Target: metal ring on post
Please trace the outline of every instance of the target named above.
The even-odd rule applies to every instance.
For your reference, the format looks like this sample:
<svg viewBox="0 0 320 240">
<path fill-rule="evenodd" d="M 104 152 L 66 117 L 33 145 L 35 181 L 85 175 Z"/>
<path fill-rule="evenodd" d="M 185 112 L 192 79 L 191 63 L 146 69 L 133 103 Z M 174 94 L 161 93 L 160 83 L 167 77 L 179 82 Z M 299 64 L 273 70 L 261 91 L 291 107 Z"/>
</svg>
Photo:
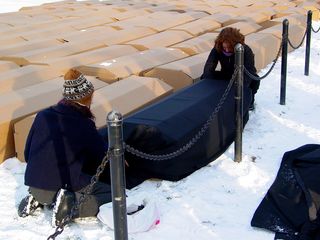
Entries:
<svg viewBox="0 0 320 240">
<path fill-rule="evenodd" d="M 243 120 L 243 79 L 244 53 L 244 49 L 243 45 L 238 43 L 235 47 L 235 63 L 238 69 L 238 71 L 236 81 L 235 101 L 236 107 L 236 129 L 235 148 L 235 152 L 234 161 L 239 162 L 243 161 L 242 160 L 242 142 Z"/>
<path fill-rule="evenodd" d="M 121 113 L 115 111 L 111 111 L 107 116 L 108 136 L 109 150 L 113 151 L 113 156 L 110 161 L 111 188 L 112 192 L 113 217 L 114 223 L 114 234 L 115 240 L 128 240 L 127 217 L 126 201 L 125 186 L 125 164 L 124 160 L 123 139 L 123 129 L 122 131 L 123 119 Z"/>
<path fill-rule="evenodd" d="M 281 76 L 280 93 L 280 103 L 281 105 L 285 105 L 286 93 L 286 87 L 287 69 L 287 63 L 288 45 L 288 34 L 289 22 L 286 18 L 283 22 L 282 42 L 283 45 L 282 50 L 281 72 Z"/>
</svg>

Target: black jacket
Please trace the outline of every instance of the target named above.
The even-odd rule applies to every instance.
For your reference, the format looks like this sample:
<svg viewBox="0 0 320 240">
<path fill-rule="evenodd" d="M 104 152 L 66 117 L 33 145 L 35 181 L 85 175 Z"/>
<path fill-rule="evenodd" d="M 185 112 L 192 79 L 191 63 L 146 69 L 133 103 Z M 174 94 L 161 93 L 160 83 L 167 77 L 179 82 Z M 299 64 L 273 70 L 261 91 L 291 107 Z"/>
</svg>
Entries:
<svg viewBox="0 0 320 240">
<path fill-rule="evenodd" d="M 227 56 L 222 53 L 219 53 L 214 47 L 211 51 L 205 64 L 203 73 L 201 79 L 209 78 L 212 79 L 223 79 L 227 80 L 231 79 L 233 73 L 235 68 L 235 55 Z M 258 77 L 256 67 L 255 69 L 254 55 L 251 48 L 247 45 L 243 45 L 244 47 L 244 67 L 254 76 Z M 253 93 L 256 93 L 259 87 L 260 81 L 254 81 L 244 73 L 244 79 L 245 83 L 252 89 Z M 217 66 L 219 62 L 221 66 L 221 71 L 216 71 Z"/>
<path fill-rule="evenodd" d="M 51 190 L 55 191 L 61 188 L 65 188 L 69 190 L 76 191 L 82 188 L 90 183 L 90 176 L 82 171 L 92 172 L 95 167 L 99 165 L 107 149 L 107 145 L 97 131 L 95 124 L 80 108 L 60 102 L 59 104 L 39 112 L 35 119 L 28 136 L 25 149 L 25 157 L 27 164 L 25 175 L 25 185 L 46 190 Z"/>
<path fill-rule="evenodd" d="M 314 144 L 308 144 L 284 154 L 280 168 L 276 178 L 266 195 L 255 212 L 251 222 L 251 226 L 268 229 L 276 233 L 276 239 L 297 240 L 320 240 L 320 180 L 319 174 L 320 170 L 320 145 Z"/>
</svg>

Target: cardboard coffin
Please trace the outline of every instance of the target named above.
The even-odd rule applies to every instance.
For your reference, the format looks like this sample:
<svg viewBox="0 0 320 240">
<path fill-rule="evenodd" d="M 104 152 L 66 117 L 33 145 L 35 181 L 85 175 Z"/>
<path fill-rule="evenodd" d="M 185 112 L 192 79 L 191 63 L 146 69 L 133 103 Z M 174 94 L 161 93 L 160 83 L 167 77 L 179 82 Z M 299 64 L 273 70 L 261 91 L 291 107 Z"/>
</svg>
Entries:
<svg viewBox="0 0 320 240">
<path fill-rule="evenodd" d="M 192 38 L 192 35 L 186 32 L 182 31 L 167 30 L 160 33 L 154 34 L 153 35 L 142 38 L 132 41 L 125 43 L 132 46 L 141 51 L 154 48 L 161 47 L 167 47 L 177 43 L 182 42 L 188 39 Z"/>
<path fill-rule="evenodd" d="M 111 83 L 127 77 L 131 75 L 139 75 L 143 72 L 153 68 L 157 66 L 161 65 L 187 57 L 188 55 L 182 51 L 178 49 L 168 48 L 156 48 L 136 53 L 113 59 L 99 63 L 85 66 L 80 66 L 78 69 L 85 74 L 98 77 L 102 80 Z"/>
<path fill-rule="evenodd" d="M 188 23 L 171 28 L 173 30 L 177 30 L 184 31 L 194 36 L 198 36 L 207 32 L 211 32 L 216 29 L 221 27 L 221 24 L 212 19 L 199 19 Z"/>
<path fill-rule="evenodd" d="M 247 35 L 251 33 L 259 31 L 262 27 L 260 25 L 253 22 L 236 22 L 238 23 L 234 23 L 227 26 L 239 29 L 240 31 L 243 35 Z M 214 30 L 217 32 L 219 32 L 224 28 L 222 28 Z"/>
<path fill-rule="evenodd" d="M 257 70 L 259 71 L 264 68 L 273 61 L 276 57 L 280 48 L 281 40 L 271 34 L 260 33 L 258 32 L 259 33 L 254 33 L 247 35 L 245 40 L 246 44 L 250 46 L 252 49 L 255 55 L 255 65 Z"/>
<path fill-rule="evenodd" d="M 72 32 L 77 30 L 71 27 L 62 27 L 58 25 L 59 26 L 57 26 L 53 28 L 52 27 L 47 29 L 37 30 L 32 31 L 24 33 L 21 33 L 21 36 L 25 39 L 29 41 L 44 38 L 51 37 L 53 38 L 58 35 L 67 32 Z"/>
<path fill-rule="evenodd" d="M 138 51 L 134 47 L 127 45 L 115 45 L 106 47 L 78 54 L 65 57 L 57 58 L 47 62 L 50 67 L 55 69 L 61 74 L 63 74 L 71 68 L 95 63 L 115 58 L 129 54 L 132 54 Z"/>
<path fill-rule="evenodd" d="M 4 72 L 8 70 L 19 68 L 20 67 L 16 64 L 8 61 L 0 61 L 0 72 Z"/>
<path fill-rule="evenodd" d="M 207 33 L 197 37 L 171 46 L 173 48 L 177 48 L 185 52 L 190 55 L 193 55 L 205 52 L 210 50 L 213 48 L 215 40 L 219 33 Z"/>
<path fill-rule="evenodd" d="M 59 77 L 60 73 L 53 69 L 47 66 L 35 66 L 29 65 L 31 66 L 25 66 L 20 68 L 8 70 L 8 71 L 0 73 L 0 94 L 6 93 L 11 91 L 16 90 L 33 85 L 39 83 L 52 79 Z"/>
<path fill-rule="evenodd" d="M 75 55 L 75 54 L 92 50 L 104 47 L 106 47 L 102 40 L 98 39 L 92 39 L 89 41 L 86 40 L 84 41 L 81 40 L 75 43 L 66 43 L 56 46 L 24 52 L 19 53 L 12 55 L 8 55 L 0 57 L 0 60 L 11 61 L 19 65 L 42 64 L 46 64 L 47 61 L 55 58 L 60 57 L 71 55 Z"/>
<path fill-rule="evenodd" d="M 28 87 L 12 92 L 0 95 L 0 113 L 1 111 L 0 120 L 0 162 L 1 162 L 9 157 L 15 156 L 15 151 L 13 138 L 13 124 L 18 121 L 22 118 L 54 104 L 62 98 L 62 87 L 64 80 L 61 78 L 56 79 L 45 82 Z M 91 80 L 97 90 L 107 84 L 92 78 L 88 80 Z"/>
<path fill-rule="evenodd" d="M 189 15 L 184 13 L 180 14 L 176 14 L 168 12 L 158 12 L 148 15 L 148 18 L 142 21 L 138 21 L 131 26 L 143 27 L 150 28 L 158 32 L 163 31 L 176 26 L 179 25 L 195 20 L 192 16 Z"/>
<path fill-rule="evenodd" d="M 42 39 L 33 41 L 26 41 L 20 42 L 16 44 L 7 46 L 3 46 L 0 50 L 0 57 L 2 57 L 8 55 L 12 55 L 17 54 L 21 52 L 28 51 L 45 48 L 49 47 L 56 46 L 63 44 L 61 41 L 55 39 L 51 39 L 45 38 L 46 39 Z"/>
<path fill-rule="evenodd" d="M 224 27 L 228 25 L 232 24 L 236 22 L 236 20 L 234 20 L 237 16 L 238 15 L 226 12 L 221 12 L 202 18 L 203 19 L 210 19 L 215 21 L 221 24 L 222 27 Z"/>
<path fill-rule="evenodd" d="M 27 42 L 24 38 L 20 37 L 12 37 L 8 38 L 0 38 L 0 45 L 3 46 L 10 46 L 21 43 L 25 43 Z"/>
<path fill-rule="evenodd" d="M 290 41 L 296 48 L 301 41 L 305 32 L 305 28 L 299 25 L 293 24 L 289 24 L 289 32 L 288 36 L 290 40 Z M 264 33 L 271 34 L 275 36 L 279 39 L 281 40 L 282 38 L 282 24 L 279 24 L 265 29 L 261 31 L 260 32 L 260 33 Z M 293 50 L 293 49 L 289 44 L 288 46 L 288 52 L 294 51 Z"/>
<path fill-rule="evenodd" d="M 176 91 L 180 89 L 190 85 L 196 82 L 200 77 L 202 75 L 205 63 L 209 55 L 210 51 L 196 55 L 163 65 L 156 67 L 149 71 L 143 74 L 148 77 L 154 77 L 162 80 L 168 84 L 173 87 L 174 91 Z"/>
</svg>

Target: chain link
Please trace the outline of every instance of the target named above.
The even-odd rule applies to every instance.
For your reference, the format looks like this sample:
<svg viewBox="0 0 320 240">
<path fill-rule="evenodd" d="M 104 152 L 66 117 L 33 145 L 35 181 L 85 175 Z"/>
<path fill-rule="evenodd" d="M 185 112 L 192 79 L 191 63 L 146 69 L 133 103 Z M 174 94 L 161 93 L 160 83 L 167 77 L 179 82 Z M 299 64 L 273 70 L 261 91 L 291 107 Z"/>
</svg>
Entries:
<svg viewBox="0 0 320 240">
<path fill-rule="evenodd" d="M 298 46 L 294 46 L 290 40 L 288 36 L 288 42 L 291 47 L 296 50 L 297 49 L 301 47 L 305 39 L 307 33 L 307 29 L 306 29 L 303 37 L 299 45 L 298 43 Z"/>
<path fill-rule="evenodd" d="M 80 206 L 87 200 L 87 196 L 91 193 L 93 186 L 95 185 L 110 159 L 113 154 L 112 149 L 109 149 L 105 156 L 104 157 L 101 163 L 98 167 L 94 176 L 92 176 L 90 183 L 85 189 L 82 193 L 75 205 L 74 204 L 72 208 L 69 215 L 68 215 L 62 220 L 60 225 L 56 227 L 55 232 L 46 239 L 49 240 L 53 240 L 64 231 L 64 227 L 71 221 L 76 214 L 79 209 Z"/>
<path fill-rule="evenodd" d="M 181 155 L 182 154 L 188 150 L 203 136 L 213 120 L 215 115 L 218 113 L 225 101 L 228 95 L 235 80 L 237 74 L 239 70 L 239 69 L 236 65 L 236 68 L 228 85 L 219 102 L 212 113 L 209 117 L 205 124 L 204 124 L 196 135 L 188 142 L 183 146 L 177 150 L 168 154 L 156 155 L 145 153 L 134 148 L 129 145 L 124 143 L 124 147 L 126 151 L 141 158 L 147 159 L 150 160 L 166 160 L 174 158 Z"/>
<path fill-rule="evenodd" d="M 264 75 L 260 77 L 258 77 L 252 74 L 244 67 L 244 73 L 253 80 L 254 80 L 258 81 L 263 79 L 269 75 L 275 66 L 275 65 L 277 62 L 280 56 L 281 51 L 283 47 L 284 40 L 282 40 L 278 51 L 276 57 L 273 61 L 272 65 L 265 75 Z"/>
<path fill-rule="evenodd" d="M 320 27 L 316 30 L 314 30 L 313 26 L 311 26 L 312 30 L 314 33 L 318 33 L 320 31 Z"/>
</svg>

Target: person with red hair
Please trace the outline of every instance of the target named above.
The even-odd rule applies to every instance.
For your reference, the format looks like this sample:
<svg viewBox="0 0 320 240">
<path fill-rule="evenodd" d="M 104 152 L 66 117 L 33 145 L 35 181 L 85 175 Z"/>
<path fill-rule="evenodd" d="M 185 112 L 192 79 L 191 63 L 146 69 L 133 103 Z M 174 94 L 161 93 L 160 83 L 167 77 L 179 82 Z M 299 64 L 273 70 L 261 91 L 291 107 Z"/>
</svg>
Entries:
<svg viewBox="0 0 320 240">
<path fill-rule="evenodd" d="M 208 79 L 226 80 L 230 80 L 234 72 L 235 68 L 235 61 L 234 50 L 235 46 L 239 43 L 243 45 L 244 49 L 244 67 L 253 75 L 258 77 L 257 72 L 254 61 L 254 55 L 252 50 L 249 46 L 245 44 L 245 38 L 243 34 L 241 34 L 239 29 L 234 28 L 230 27 L 226 27 L 220 32 L 215 41 L 214 46 L 209 55 L 204 67 L 203 73 L 200 79 L 210 78 Z M 252 92 L 252 100 L 250 106 L 250 110 L 254 110 L 254 96 L 257 92 L 259 88 L 260 82 L 252 79 L 244 73 L 244 82 L 251 88 Z M 220 62 L 221 70 L 217 70 L 218 63 Z"/>
</svg>

